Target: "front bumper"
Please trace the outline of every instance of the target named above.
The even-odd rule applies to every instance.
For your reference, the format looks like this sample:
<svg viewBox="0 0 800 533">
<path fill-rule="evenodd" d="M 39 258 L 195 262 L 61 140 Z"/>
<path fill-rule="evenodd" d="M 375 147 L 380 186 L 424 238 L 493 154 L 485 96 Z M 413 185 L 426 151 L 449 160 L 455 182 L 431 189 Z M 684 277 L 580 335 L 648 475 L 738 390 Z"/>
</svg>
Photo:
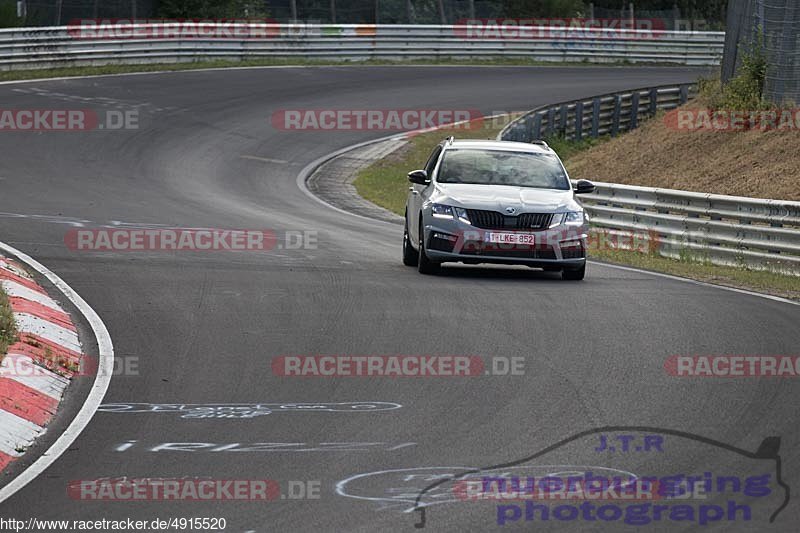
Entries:
<svg viewBox="0 0 800 533">
<path fill-rule="evenodd" d="M 520 264 L 535 267 L 558 267 L 570 269 L 578 269 L 585 265 L 588 233 L 588 226 L 558 226 L 552 229 L 524 231 L 494 230 L 477 228 L 459 221 L 433 218 L 424 226 L 425 252 L 430 260 L 436 262 L 461 262 L 469 264 L 487 263 L 502 264 Z M 533 235 L 534 244 L 494 243 L 488 241 L 488 233 L 517 234 Z"/>
</svg>

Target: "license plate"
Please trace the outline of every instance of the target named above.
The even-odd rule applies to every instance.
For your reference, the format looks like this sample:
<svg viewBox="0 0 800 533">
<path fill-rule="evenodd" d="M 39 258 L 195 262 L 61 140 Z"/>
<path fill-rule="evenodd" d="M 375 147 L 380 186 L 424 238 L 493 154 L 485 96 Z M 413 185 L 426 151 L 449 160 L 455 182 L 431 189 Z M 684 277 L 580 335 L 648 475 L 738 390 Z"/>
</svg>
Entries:
<svg viewBox="0 0 800 533">
<path fill-rule="evenodd" d="M 513 244 L 534 245 L 534 234 L 520 233 L 502 233 L 486 232 L 484 240 L 485 242 L 502 244 Z"/>
</svg>

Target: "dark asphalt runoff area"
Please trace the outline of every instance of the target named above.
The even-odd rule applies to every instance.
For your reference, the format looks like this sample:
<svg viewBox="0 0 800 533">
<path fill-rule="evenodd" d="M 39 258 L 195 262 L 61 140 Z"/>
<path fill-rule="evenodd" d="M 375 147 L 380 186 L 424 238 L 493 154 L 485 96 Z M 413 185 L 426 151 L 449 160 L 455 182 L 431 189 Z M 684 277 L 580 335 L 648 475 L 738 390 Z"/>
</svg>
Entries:
<svg viewBox="0 0 800 533">
<path fill-rule="evenodd" d="M 544 530 L 603 531 L 795 531 L 800 520 L 800 500 L 791 499 L 771 524 L 766 519 L 784 503 L 784 493 L 708 496 L 728 512 L 726 500 L 753 504 L 752 520 L 720 518 L 699 526 L 700 500 L 689 505 L 697 516 L 625 525 L 610 506 L 604 518 L 527 516 L 526 502 L 460 502 L 450 477 L 481 469 L 528 476 L 607 469 L 644 475 L 691 474 L 733 475 L 734 470 L 775 473 L 776 465 L 755 453 L 767 437 L 780 437 L 781 481 L 800 492 L 799 378 L 677 378 L 664 371 L 665 360 L 675 354 L 799 355 L 800 308 L 783 302 L 629 270 L 590 263 L 584 282 L 562 282 L 559 275 L 520 267 L 446 267 L 440 276 L 424 276 L 400 262 L 401 227 L 344 214 L 320 204 L 297 187 L 297 174 L 310 162 L 345 146 L 388 135 L 377 131 L 279 131 L 269 121 L 275 111 L 292 109 L 477 109 L 484 113 L 529 109 L 547 103 L 632 88 L 695 80 L 703 71 L 674 67 L 337 67 L 216 70 L 0 84 L 0 108 L 138 110 L 138 130 L 0 133 L 0 239 L 32 256 L 61 277 L 94 308 L 108 327 L 117 357 L 137 362 L 136 370 L 114 376 L 103 404 L 274 404 L 270 414 L 241 418 L 189 418 L 171 408 L 144 412 L 100 412 L 55 464 L 0 506 L 0 517 L 76 520 L 225 517 L 228 531 L 413 531 L 423 508 L 428 531 Z M 180 227 L 304 231 L 316 236 L 316 246 L 258 252 L 80 252 L 67 249 L 65 233 L 83 227 Z M 71 481 L 120 478 L 264 479 L 319 484 L 319 498 L 269 501 L 85 501 L 67 493 Z M 523 374 L 468 377 L 280 377 L 270 365 L 278 355 L 467 355 L 524 360 Z M 91 378 L 75 383 L 50 431 L 0 482 L 4 484 L 51 444 L 79 407 Z M 341 411 L 280 408 L 293 403 L 316 405 L 353 403 L 395 408 Z M 610 452 L 601 443 L 628 434 L 654 445 Z"/>
</svg>

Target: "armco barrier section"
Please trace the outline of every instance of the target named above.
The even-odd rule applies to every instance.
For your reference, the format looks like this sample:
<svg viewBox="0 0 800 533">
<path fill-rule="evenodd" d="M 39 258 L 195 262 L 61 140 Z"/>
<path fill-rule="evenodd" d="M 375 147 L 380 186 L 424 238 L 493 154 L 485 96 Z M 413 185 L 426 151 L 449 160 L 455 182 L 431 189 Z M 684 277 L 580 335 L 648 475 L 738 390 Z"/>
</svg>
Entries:
<svg viewBox="0 0 800 533">
<path fill-rule="evenodd" d="M 634 234 L 645 240 L 657 240 L 650 249 L 658 250 L 660 255 L 677 259 L 689 258 L 719 265 L 744 266 L 759 270 L 769 270 L 789 274 L 800 275 L 800 202 L 759 199 L 606 183 L 596 183 L 595 193 L 581 195 L 580 200 L 588 214 L 591 225 L 618 232 L 622 235 Z"/>
<path fill-rule="evenodd" d="M 190 62 L 204 60 L 254 60 L 283 57 L 349 61 L 376 59 L 446 58 L 465 59 L 495 58 L 526 59 L 547 62 L 579 62 L 602 63 L 620 62 L 695 65 L 716 65 L 721 61 L 725 33 L 630 30 L 616 30 L 610 34 L 593 34 L 589 32 L 565 32 L 564 28 L 548 28 L 538 32 L 536 38 L 474 35 L 464 26 L 438 25 L 303 25 L 254 23 L 226 25 L 234 36 L 219 38 L 225 31 L 214 31 L 214 23 L 189 31 L 176 24 L 143 24 L 98 26 L 82 32 L 79 26 L 0 29 L 0 70 L 47 68 L 117 64 L 148 64 Z M 507 33 L 514 27 L 503 27 Z"/>
<path fill-rule="evenodd" d="M 687 102 L 696 93 L 696 86 L 692 84 L 681 84 L 637 89 L 575 101 L 564 102 L 540 107 L 525 114 L 506 126 L 500 134 L 500 139 L 527 142 L 552 136 L 559 136 L 574 140 L 580 140 L 587 136 L 594 137 L 605 135 L 615 136 L 620 133 L 635 129 L 643 119 L 654 116 L 659 110 L 671 110 Z"/>
</svg>

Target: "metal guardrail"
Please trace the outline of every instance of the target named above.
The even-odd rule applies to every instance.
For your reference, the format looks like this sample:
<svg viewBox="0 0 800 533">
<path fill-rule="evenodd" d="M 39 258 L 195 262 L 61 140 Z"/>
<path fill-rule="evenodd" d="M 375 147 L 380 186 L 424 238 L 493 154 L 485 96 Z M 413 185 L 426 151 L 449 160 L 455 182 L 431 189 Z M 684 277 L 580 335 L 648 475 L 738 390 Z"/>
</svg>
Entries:
<svg viewBox="0 0 800 533">
<path fill-rule="evenodd" d="M 587 212 L 592 226 L 603 229 L 599 238 L 610 237 L 614 247 L 629 240 L 622 248 L 637 248 L 630 239 L 649 242 L 646 249 L 667 257 L 699 260 L 718 265 L 740 266 L 789 274 L 800 275 L 800 202 L 759 199 L 607 183 L 597 183 L 594 193 L 581 195 L 580 200 Z M 672 109 L 685 102 L 694 91 L 690 85 L 651 88 L 595 97 L 587 100 L 560 103 L 535 109 L 508 124 L 498 135 L 498 139 L 528 142 L 552 134 L 579 140 L 583 135 L 612 135 L 633 128 L 643 119 L 661 109 Z"/>
<path fill-rule="evenodd" d="M 604 183 L 596 183 L 595 193 L 581 195 L 580 201 L 588 213 L 592 226 L 601 227 L 623 236 L 634 235 L 639 239 L 652 242 L 648 248 L 664 256 L 678 259 L 687 258 L 709 262 L 716 265 L 743 266 L 759 270 L 769 270 L 789 274 L 800 275 L 800 202 L 769 200 Z"/>
<path fill-rule="evenodd" d="M 687 102 L 696 92 L 696 84 L 683 84 L 637 89 L 575 101 L 564 102 L 540 107 L 525 114 L 507 125 L 501 132 L 499 139 L 526 142 L 551 136 L 558 136 L 580 141 L 584 136 L 598 137 L 604 135 L 615 136 L 620 133 L 636 128 L 641 121 L 656 114 L 660 110 L 671 110 Z"/>
<path fill-rule="evenodd" d="M 616 30 L 612 36 L 566 35 L 563 28 L 550 28 L 543 33 L 547 38 L 495 38 L 468 35 L 464 26 L 434 25 L 286 25 L 262 24 L 228 24 L 245 37 L 207 38 L 197 31 L 192 35 L 153 38 L 153 34 L 163 35 L 165 30 L 178 24 L 148 24 L 97 26 L 98 36 L 78 36 L 79 26 L 0 29 L 0 70 L 26 69 L 137 63 L 174 63 L 207 60 L 250 60 L 280 57 L 338 60 L 433 58 L 477 59 L 484 58 L 522 58 L 539 61 L 608 63 L 612 62 L 663 63 L 690 65 L 717 65 L 721 60 L 725 33 L 627 30 Z M 205 24 L 205 31 L 213 33 L 214 24 Z M 258 32 L 266 32 L 270 35 L 257 37 Z"/>
</svg>

